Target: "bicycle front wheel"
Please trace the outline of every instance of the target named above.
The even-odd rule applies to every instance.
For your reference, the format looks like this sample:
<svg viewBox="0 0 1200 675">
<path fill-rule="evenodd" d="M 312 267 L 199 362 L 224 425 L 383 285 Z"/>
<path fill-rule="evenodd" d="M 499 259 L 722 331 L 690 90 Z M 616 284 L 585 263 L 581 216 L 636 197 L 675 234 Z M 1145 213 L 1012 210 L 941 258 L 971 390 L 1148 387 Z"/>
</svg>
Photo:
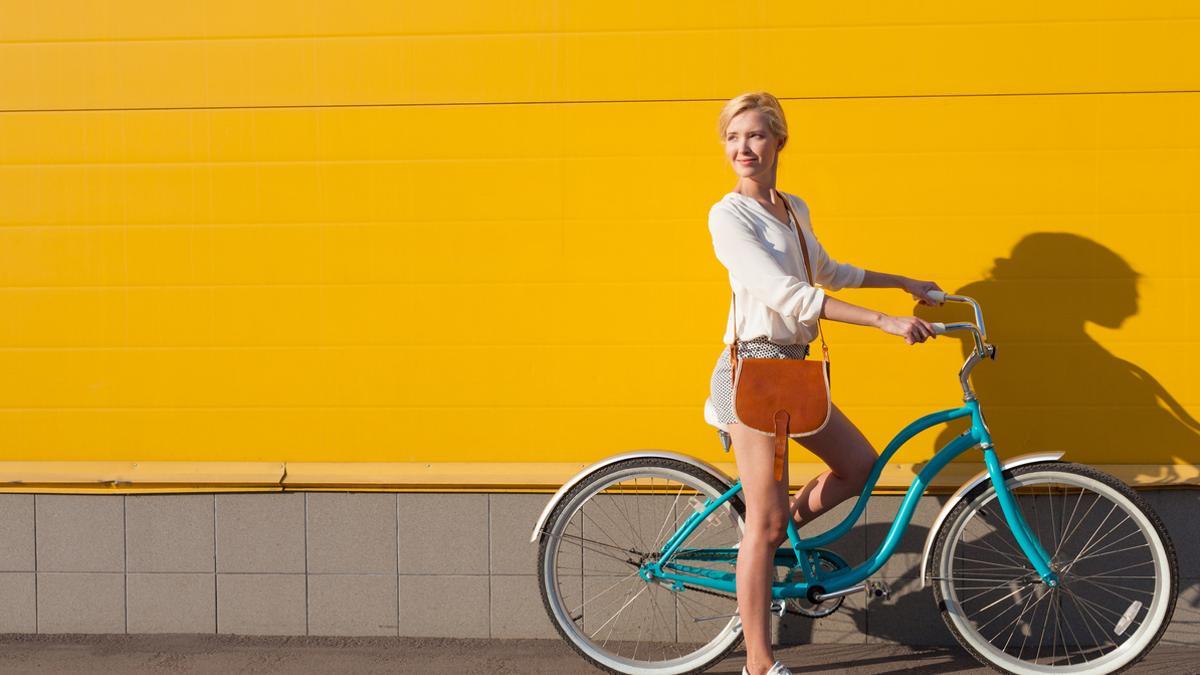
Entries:
<svg viewBox="0 0 1200 675">
<path fill-rule="evenodd" d="M 540 542 L 538 564 L 540 589 L 546 609 L 556 629 L 578 653 L 600 668 L 614 673 L 668 675 L 699 672 L 713 666 L 737 646 L 741 637 L 735 596 L 692 585 L 676 591 L 668 582 L 646 581 L 638 574 L 646 562 L 657 560 L 658 550 L 706 500 L 719 498 L 730 486 L 722 480 L 690 464 L 669 458 L 645 457 L 614 463 L 586 477 L 566 494 L 550 516 Z M 744 507 L 738 494 L 711 514 L 682 545 L 687 549 L 736 549 L 744 528 Z M 685 551 L 671 561 L 720 574 L 732 572 L 737 555 Z"/>
<path fill-rule="evenodd" d="M 1172 615 L 1176 598 L 1177 570 L 1173 546 L 1157 514 L 1128 486 L 1108 474 L 1077 464 L 1047 462 L 1018 467 L 1005 472 L 1005 480 L 1029 526 L 1051 558 L 1050 563 L 1060 582 L 1053 589 L 1044 584 L 1018 545 L 1007 524 L 990 480 L 980 485 L 955 508 L 938 532 L 934 553 L 936 564 L 934 592 L 945 621 L 960 644 L 983 662 L 1009 673 L 1111 673 L 1127 668 L 1143 657 L 1162 635 Z"/>
</svg>

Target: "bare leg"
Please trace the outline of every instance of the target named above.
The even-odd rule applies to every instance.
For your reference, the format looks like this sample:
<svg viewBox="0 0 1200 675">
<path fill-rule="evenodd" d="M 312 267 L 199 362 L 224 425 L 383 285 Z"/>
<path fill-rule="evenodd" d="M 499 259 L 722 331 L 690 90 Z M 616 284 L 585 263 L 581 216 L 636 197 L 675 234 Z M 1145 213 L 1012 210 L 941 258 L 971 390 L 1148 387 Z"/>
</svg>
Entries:
<svg viewBox="0 0 1200 675">
<path fill-rule="evenodd" d="M 860 430 L 834 404 L 828 425 L 819 433 L 795 440 L 827 464 L 830 468 L 803 487 L 790 502 L 791 511 L 797 524 L 810 521 L 849 498 L 859 495 L 868 478 L 878 454 Z"/>
<path fill-rule="evenodd" d="M 736 591 L 747 655 L 747 670 L 752 675 L 763 675 L 775 661 L 770 638 L 770 587 L 774 577 L 773 555 L 785 538 L 788 512 L 788 479 L 786 463 L 782 482 L 774 480 L 774 438 L 735 423 L 727 426 L 731 435 L 746 508 L 745 533 L 739 548 L 736 570 Z"/>
</svg>

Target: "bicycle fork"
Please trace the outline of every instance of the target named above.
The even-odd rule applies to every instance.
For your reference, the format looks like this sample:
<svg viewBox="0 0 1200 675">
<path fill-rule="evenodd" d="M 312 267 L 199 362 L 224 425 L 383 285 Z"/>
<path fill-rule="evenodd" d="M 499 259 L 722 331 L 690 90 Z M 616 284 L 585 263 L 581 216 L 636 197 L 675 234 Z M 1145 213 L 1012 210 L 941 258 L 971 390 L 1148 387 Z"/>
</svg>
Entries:
<svg viewBox="0 0 1200 675">
<path fill-rule="evenodd" d="M 993 447 L 988 443 L 983 449 L 985 463 L 1002 512 L 1009 527 L 1020 548 L 1046 585 L 1052 588 L 1058 586 L 1058 578 L 1050 563 L 1050 558 L 1024 518 L 1012 494 L 1006 486 L 1000 463 Z"/>
</svg>

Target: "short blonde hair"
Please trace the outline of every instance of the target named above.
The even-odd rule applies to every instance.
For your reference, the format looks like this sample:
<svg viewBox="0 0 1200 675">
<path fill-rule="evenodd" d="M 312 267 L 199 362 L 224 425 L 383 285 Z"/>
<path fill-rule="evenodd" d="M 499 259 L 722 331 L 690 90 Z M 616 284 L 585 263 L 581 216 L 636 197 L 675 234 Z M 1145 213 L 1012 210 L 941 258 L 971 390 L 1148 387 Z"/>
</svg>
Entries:
<svg viewBox="0 0 1200 675">
<path fill-rule="evenodd" d="M 786 145 L 788 134 L 786 119 L 781 105 L 776 97 L 766 91 L 758 91 L 745 93 L 731 99 L 725 104 L 719 116 L 718 125 L 719 138 L 724 141 L 727 129 L 730 123 L 735 116 L 748 110 L 757 110 L 766 118 L 768 126 L 771 132 L 783 141 L 781 148 Z"/>
</svg>

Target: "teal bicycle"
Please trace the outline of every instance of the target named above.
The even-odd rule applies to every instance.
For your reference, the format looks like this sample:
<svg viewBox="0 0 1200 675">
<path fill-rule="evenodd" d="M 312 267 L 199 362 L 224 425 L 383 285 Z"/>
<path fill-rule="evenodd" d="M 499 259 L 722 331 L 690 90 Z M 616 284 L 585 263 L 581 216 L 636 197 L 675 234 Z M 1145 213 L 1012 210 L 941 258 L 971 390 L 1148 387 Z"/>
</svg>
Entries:
<svg viewBox="0 0 1200 675">
<path fill-rule="evenodd" d="M 821 618 L 837 610 L 846 596 L 865 591 L 870 598 L 887 594 L 886 587 L 870 580 L 893 554 L 920 498 L 933 479 L 951 460 L 978 446 L 986 467 L 951 496 L 929 530 L 920 564 L 920 585 L 930 583 L 945 623 L 961 645 L 981 661 L 1001 671 L 1017 673 L 1110 673 L 1132 666 L 1157 643 L 1173 615 L 1178 581 L 1174 548 L 1159 518 L 1140 496 L 1116 478 L 1087 466 L 1059 461 L 1063 453 L 1042 453 L 1000 460 L 969 378 L 972 368 L 997 354 L 988 342 L 981 309 L 971 297 L 938 294 L 940 299 L 971 304 L 976 322 L 935 324 L 935 333 L 969 332 L 975 343 L 959 374 L 965 404 L 924 416 L 903 429 L 882 452 L 853 510 L 836 527 L 805 539 L 789 524 L 788 543 L 775 553 L 776 575 L 771 587 L 772 611 Z M 530 540 L 539 543 L 537 567 L 542 599 L 552 623 L 565 640 L 588 661 L 612 673 L 663 675 L 700 672 L 722 661 L 741 641 L 734 568 L 746 514 L 739 484 L 708 463 L 677 453 L 642 451 L 613 456 L 588 467 L 563 485 L 544 508 Z M 970 420 L 970 428 L 938 451 L 914 478 L 882 543 L 866 561 L 853 566 L 827 548 L 858 522 L 884 466 L 909 439 L 929 428 L 961 418 Z M 718 430 L 726 451 L 731 446 L 727 432 Z"/>
</svg>

